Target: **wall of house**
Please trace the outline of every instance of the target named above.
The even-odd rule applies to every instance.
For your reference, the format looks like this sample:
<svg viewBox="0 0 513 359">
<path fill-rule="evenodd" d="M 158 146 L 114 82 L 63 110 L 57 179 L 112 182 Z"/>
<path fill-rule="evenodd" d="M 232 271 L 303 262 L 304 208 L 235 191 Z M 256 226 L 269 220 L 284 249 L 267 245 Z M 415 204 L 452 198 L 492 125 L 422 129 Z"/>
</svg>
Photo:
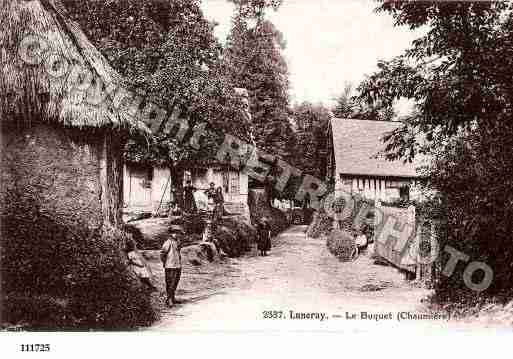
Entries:
<svg viewBox="0 0 513 359">
<path fill-rule="evenodd" d="M 26 218 L 46 218 L 63 225 L 96 228 L 101 226 L 105 220 L 112 219 L 107 213 L 105 218 L 102 206 L 102 186 L 100 178 L 100 167 L 99 154 L 102 148 L 101 143 L 91 144 L 71 140 L 69 136 L 61 129 L 56 129 L 46 125 L 35 125 L 29 129 L 22 130 L 2 128 L 1 172 L 1 200 L 2 216 L 8 216 L 14 221 L 17 215 Z M 34 223 L 33 230 L 43 228 Z"/>
<path fill-rule="evenodd" d="M 223 194 L 225 202 L 225 207 L 229 212 L 234 213 L 249 214 L 248 199 L 248 175 L 245 173 L 236 171 L 211 168 L 198 168 L 190 170 L 192 184 L 199 190 L 205 190 L 209 188 L 209 184 L 213 182 L 216 188 L 219 187 L 223 188 Z M 224 178 L 229 177 L 228 190 L 226 192 L 226 184 Z M 232 182 L 238 178 L 238 186 L 233 186 Z M 231 191 L 234 187 L 238 187 L 235 191 Z"/>
<path fill-rule="evenodd" d="M 392 201 L 400 198 L 401 194 L 400 187 L 410 187 L 410 199 L 412 199 L 412 186 L 414 181 L 410 179 L 390 178 L 371 177 L 351 176 L 339 176 L 335 184 L 335 191 L 336 195 L 340 195 L 343 192 L 348 192 L 354 194 L 360 194 L 367 198 L 376 200 L 378 199 L 382 201 Z"/>
<path fill-rule="evenodd" d="M 168 206 L 172 199 L 172 184 L 170 178 L 171 173 L 169 168 L 159 167 L 140 166 L 130 165 L 125 165 L 124 168 L 123 194 L 125 210 L 146 211 L 155 212 L 161 204 L 161 208 Z"/>
</svg>

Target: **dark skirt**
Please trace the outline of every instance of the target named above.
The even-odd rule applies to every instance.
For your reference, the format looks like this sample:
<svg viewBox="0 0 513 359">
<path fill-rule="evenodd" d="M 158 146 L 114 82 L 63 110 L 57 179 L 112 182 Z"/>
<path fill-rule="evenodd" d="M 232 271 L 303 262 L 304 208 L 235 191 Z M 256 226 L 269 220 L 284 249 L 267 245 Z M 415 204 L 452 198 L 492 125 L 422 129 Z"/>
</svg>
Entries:
<svg viewBox="0 0 513 359">
<path fill-rule="evenodd" d="M 258 250 L 265 251 L 267 251 L 271 249 L 271 239 L 267 231 L 263 233 L 259 233 L 259 239 L 258 244 L 257 246 Z"/>
<path fill-rule="evenodd" d="M 197 208 L 194 196 L 192 191 L 185 190 L 184 203 L 184 212 L 189 213 L 195 213 L 197 212 Z"/>
</svg>

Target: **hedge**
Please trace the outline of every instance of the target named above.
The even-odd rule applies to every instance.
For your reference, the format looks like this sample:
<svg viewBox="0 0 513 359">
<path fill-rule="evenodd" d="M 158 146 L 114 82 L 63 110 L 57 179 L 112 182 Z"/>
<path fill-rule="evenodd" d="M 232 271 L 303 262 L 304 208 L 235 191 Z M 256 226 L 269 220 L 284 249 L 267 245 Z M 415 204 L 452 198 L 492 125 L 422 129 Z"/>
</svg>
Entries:
<svg viewBox="0 0 513 359">
<path fill-rule="evenodd" d="M 2 320 L 11 324 L 24 323 L 26 329 L 43 330 L 88 330 L 92 329 L 105 330 L 128 330 L 151 324 L 158 317 L 151 306 L 149 294 L 141 285 L 138 279 L 128 270 L 123 246 L 126 234 L 114 229 L 99 229 L 91 231 L 78 223 L 72 227 L 68 225 L 64 226 L 56 219 L 34 211 L 31 216 L 2 213 L 1 254 Z M 10 213 L 26 213 L 21 208 Z"/>
</svg>

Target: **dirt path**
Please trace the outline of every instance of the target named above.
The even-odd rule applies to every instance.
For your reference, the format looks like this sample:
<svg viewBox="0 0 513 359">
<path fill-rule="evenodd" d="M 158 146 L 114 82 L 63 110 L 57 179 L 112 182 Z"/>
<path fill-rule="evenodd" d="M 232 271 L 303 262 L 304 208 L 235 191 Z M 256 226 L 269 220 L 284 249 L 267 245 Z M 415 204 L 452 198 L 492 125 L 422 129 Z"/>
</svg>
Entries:
<svg viewBox="0 0 513 359">
<path fill-rule="evenodd" d="M 329 253 L 323 240 L 306 239 L 304 226 L 294 226 L 276 238 L 272 252 L 268 257 L 248 257 L 237 260 L 230 260 L 225 264 L 212 267 L 184 268 L 184 280 L 179 287 L 178 296 L 185 299 L 185 303 L 164 311 L 162 319 L 150 329 L 156 330 L 195 331 L 329 330 L 371 330 L 395 327 L 402 328 L 439 328 L 449 325 L 445 320 L 411 320 L 398 322 L 397 312 L 427 313 L 420 300 L 429 293 L 422 289 L 414 288 L 404 280 L 402 275 L 393 268 L 374 264 L 370 257 L 363 255 L 353 263 L 342 263 Z M 296 313 L 324 313 L 326 319 L 292 319 L 290 310 Z M 393 319 L 377 320 L 361 319 L 361 312 L 391 315 Z M 282 319 L 264 319 L 263 311 L 282 311 Z M 203 280 L 203 290 L 194 292 L 194 286 Z M 357 320 L 346 319 L 346 313 L 356 314 Z M 212 275 L 212 270 L 219 271 Z"/>
</svg>

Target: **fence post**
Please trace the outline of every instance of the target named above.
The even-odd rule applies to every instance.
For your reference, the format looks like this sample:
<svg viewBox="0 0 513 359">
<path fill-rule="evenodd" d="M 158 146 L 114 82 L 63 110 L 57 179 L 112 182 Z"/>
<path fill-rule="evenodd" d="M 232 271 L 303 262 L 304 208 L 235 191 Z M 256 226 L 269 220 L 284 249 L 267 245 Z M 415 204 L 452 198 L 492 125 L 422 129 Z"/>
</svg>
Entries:
<svg viewBox="0 0 513 359">
<path fill-rule="evenodd" d="M 376 229 L 379 225 L 380 224 L 379 222 L 380 220 L 377 215 L 374 215 L 374 226 L 373 235 L 373 239 L 374 247 L 376 244 L 376 239 L 377 241 L 376 234 Z M 375 208 L 380 210 L 381 212 L 381 209 L 382 205 L 381 200 L 377 199 L 375 202 Z M 384 218 L 380 219 L 383 220 L 383 219 Z"/>
</svg>

